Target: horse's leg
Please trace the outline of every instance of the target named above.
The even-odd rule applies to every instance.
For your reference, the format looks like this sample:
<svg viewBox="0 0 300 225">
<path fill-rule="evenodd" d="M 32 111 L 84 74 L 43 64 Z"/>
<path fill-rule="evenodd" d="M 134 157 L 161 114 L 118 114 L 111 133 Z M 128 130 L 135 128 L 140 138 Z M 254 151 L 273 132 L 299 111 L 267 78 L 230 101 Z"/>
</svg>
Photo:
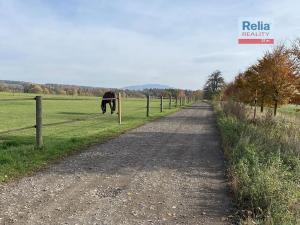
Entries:
<svg viewBox="0 0 300 225">
<path fill-rule="evenodd" d="M 106 103 L 104 99 L 101 104 L 101 107 L 103 114 L 106 112 Z"/>
<path fill-rule="evenodd" d="M 114 112 L 116 109 L 116 101 L 117 100 L 113 99 L 112 104 L 112 111 Z"/>
<path fill-rule="evenodd" d="M 113 111 L 111 101 L 109 101 L 109 105 L 111 110 L 111 114 L 113 114 Z"/>
</svg>

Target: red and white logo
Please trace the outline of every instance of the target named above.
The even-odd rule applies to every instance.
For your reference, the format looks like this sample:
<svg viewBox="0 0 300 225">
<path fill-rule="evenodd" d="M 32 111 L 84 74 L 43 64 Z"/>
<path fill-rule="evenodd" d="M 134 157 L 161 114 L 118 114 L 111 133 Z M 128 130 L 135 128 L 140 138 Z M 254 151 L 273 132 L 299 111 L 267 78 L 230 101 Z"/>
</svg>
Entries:
<svg viewBox="0 0 300 225">
<path fill-rule="evenodd" d="M 260 18 L 244 18 L 239 20 L 239 29 L 238 44 L 274 44 L 274 39 L 272 36 L 273 27 L 273 23 L 269 20 Z"/>
</svg>

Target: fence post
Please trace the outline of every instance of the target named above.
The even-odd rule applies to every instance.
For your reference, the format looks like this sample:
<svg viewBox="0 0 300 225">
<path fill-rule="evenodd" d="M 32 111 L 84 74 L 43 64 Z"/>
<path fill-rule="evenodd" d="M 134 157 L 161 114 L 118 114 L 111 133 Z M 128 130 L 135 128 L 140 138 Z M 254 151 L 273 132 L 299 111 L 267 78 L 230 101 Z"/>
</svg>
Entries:
<svg viewBox="0 0 300 225">
<path fill-rule="evenodd" d="M 41 148 L 43 145 L 42 127 L 42 98 L 41 96 L 37 96 L 35 97 L 36 103 L 36 126 L 35 124 L 36 132 L 36 146 L 37 148 Z"/>
<path fill-rule="evenodd" d="M 121 94 L 119 91 L 118 96 L 118 114 L 119 124 L 123 123 L 122 122 L 122 114 L 121 99 Z"/>
<path fill-rule="evenodd" d="M 257 91 L 256 91 L 254 103 L 254 113 L 253 118 L 255 121 L 256 117 L 256 113 L 257 99 Z"/>
<path fill-rule="evenodd" d="M 175 106 L 177 109 L 178 103 L 178 97 L 176 95 L 175 100 Z"/>
<path fill-rule="evenodd" d="M 163 96 L 161 94 L 160 101 L 160 112 L 163 112 Z"/>
<path fill-rule="evenodd" d="M 180 106 L 182 106 L 182 97 L 180 97 Z"/>
<path fill-rule="evenodd" d="M 150 95 L 147 95 L 147 104 L 146 109 L 147 107 L 146 112 L 146 116 L 149 117 L 150 109 Z"/>
<path fill-rule="evenodd" d="M 169 99 L 169 109 L 173 108 L 172 107 L 172 96 L 170 94 Z"/>
</svg>

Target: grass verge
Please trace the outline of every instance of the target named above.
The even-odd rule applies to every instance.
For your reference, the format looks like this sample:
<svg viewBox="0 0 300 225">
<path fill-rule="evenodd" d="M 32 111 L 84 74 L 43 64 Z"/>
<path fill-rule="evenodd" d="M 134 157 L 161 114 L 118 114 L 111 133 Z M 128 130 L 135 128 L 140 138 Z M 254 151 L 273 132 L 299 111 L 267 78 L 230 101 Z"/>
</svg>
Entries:
<svg viewBox="0 0 300 225">
<path fill-rule="evenodd" d="M 265 118 L 255 122 L 247 120 L 244 116 L 240 116 L 243 110 L 230 106 L 221 107 L 215 103 L 215 107 L 218 119 L 218 125 L 222 135 L 223 147 L 228 163 L 228 174 L 231 181 L 231 185 L 237 209 L 236 216 L 239 224 L 291 225 L 300 224 L 299 216 L 300 192 L 300 160 L 299 156 L 300 150 L 300 128 L 295 125 L 286 123 L 283 121 L 277 121 L 273 118 Z"/>
</svg>

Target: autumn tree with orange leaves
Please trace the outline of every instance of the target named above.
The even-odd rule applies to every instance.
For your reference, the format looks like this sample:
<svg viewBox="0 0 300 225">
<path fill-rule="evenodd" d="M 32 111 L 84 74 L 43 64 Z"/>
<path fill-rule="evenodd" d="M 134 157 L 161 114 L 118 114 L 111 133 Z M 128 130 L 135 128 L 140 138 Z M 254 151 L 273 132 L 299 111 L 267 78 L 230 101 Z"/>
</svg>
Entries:
<svg viewBox="0 0 300 225">
<path fill-rule="evenodd" d="M 234 82 L 228 85 L 224 92 L 224 98 L 232 97 L 235 100 L 248 104 L 259 103 L 261 108 L 261 112 L 263 112 L 264 106 L 273 106 L 274 110 L 274 115 L 276 115 L 278 106 L 292 102 L 296 103 L 299 102 L 299 90 L 300 80 L 299 76 L 300 66 L 300 39 L 293 46 L 292 50 L 287 49 L 285 45 L 279 45 L 274 47 L 272 51 L 266 52 L 264 56 L 254 65 L 250 66 L 246 71 L 237 75 Z"/>
<path fill-rule="evenodd" d="M 296 82 L 299 75 L 297 71 L 297 66 L 290 56 L 288 49 L 283 45 L 279 45 L 274 48 L 272 52 L 267 52 L 264 57 L 265 57 L 266 61 L 264 66 L 267 72 L 268 76 L 266 76 L 266 85 L 270 91 L 270 97 L 272 98 L 274 105 L 274 115 L 276 115 L 278 105 L 285 104 L 289 103 L 294 96 L 296 92 Z"/>
</svg>

